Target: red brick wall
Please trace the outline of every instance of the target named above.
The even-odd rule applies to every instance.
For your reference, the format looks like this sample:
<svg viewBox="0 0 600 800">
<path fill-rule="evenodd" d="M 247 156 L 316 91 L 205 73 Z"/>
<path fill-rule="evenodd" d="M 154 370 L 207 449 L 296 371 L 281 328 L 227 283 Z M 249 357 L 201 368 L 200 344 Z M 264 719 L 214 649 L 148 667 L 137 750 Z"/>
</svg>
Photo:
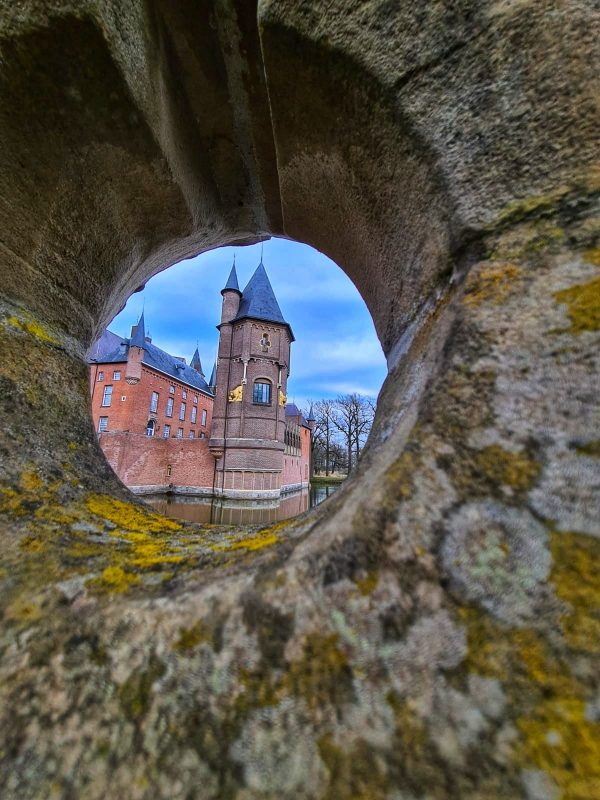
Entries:
<svg viewBox="0 0 600 800">
<path fill-rule="evenodd" d="M 156 485 L 161 486 L 172 484 L 178 486 L 212 488 L 215 461 L 208 449 L 208 439 L 164 439 L 157 437 L 149 437 L 143 434 L 111 432 L 101 434 L 99 438 L 100 444 L 109 463 L 120 479 L 128 486 Z"/>
<path fill-rule="evenodd" d="M 165 423 L 171 425 L 170 437 L 175 437 L 179 427 L 183 428 L 183 438 L 188 439 L 191 430 L 198 439 L 203 431 L 209 439 L 212 421 L 213 398 L 206 395 L 143 365 L 141 380 L 136 385 L 130 385 L 125 382 L 126 363 L 120 364 L 93 364 L 90 370 L 90 381 L 92 416 L 97 431 L 100 416 L 108 416 L 108 431 L 127 431 L 144 434 L 150 417 L 156 417 L 156 436 L 162 437 Z M 103 390 L 106 385 L 113 385 L 112 399 L 110 407 L 102 407 Z M 156 414 L 151 414 L 150 409 L 152 391 L 158 392 L 159 396 L 158 405 Z M 168 397 L 173 397 L 173 416 L 169 418 L 165 415 Z M 186 402 L 185 421 L 179 421 L 180 402 Z M 191 423 L 192 407 L 197 406 L 197 416 L 196 423 Z M 202 426 L 201 422 L 203 408 L 207 411 L 206 425 Z M 120 371 L 121 375 L 120 379 L 114 379 L 114 373 Z M 104 372 L 104 379 L 100 382 L 97 375 Z M 171 386 L 175 389 L 173 395 L 168 391 Z M 183 398 L 183 392 L 187 392 L 187 398 Z M 198 404 L 193 404 L 196 396 Z"/>
<path fill-rule="evenodd" d="M 281 484 L 283 486 L 301 483 L 308 483 L 310 479 L 309 473 L 310 465 L 310 431 L 307 427 L 300 426 L 299 430 L 301 443 L 301 455 L 299 456 L 287 453 L 283 455 L 283 470 Z"/>
</svg>

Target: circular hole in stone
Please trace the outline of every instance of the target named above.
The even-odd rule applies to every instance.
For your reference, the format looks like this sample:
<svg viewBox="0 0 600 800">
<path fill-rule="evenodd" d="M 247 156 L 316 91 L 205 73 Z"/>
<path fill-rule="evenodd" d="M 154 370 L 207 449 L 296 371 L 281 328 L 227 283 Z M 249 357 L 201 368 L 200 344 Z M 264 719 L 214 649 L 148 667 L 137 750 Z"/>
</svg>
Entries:
<svg viewBox="0 0 600 800">
<path fill-rule="evenodd" d="M 203 523 L 254 524 L 278 522 L 308 510 L 329 497 L 356 466 L 374 419 L 376 396 L 387 370 L 370 314 L 353 283 L 330 259 L 307 245 L 276 238 L 267 243 L 241 248 L 225 247 L 188 259 L 157 275 L 133 295 L 88 351 L 92 416 L 102 450 L 115 473 L 129 489 L 168 517 Z"/>
</svg>

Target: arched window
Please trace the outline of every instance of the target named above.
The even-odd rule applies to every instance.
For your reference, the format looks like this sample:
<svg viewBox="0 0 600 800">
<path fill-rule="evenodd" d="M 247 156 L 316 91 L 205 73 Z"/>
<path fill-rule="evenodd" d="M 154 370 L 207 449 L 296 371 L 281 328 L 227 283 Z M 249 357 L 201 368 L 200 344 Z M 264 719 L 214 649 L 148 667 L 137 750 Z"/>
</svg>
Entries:
<svg viewBox="0 0 600 800">
<path fill-rule="evenodd" d="M 151 437 L 154 436 L 155 430 L 155 422 L 153 419 L 149 419 L 147 423 L 146 434 Z"/>
<path fill-rule="evenodd" d="M 271 383 L 264 379 L 259 379 L 254 382 L 253 389 L 253 403 L 267 405 L 271 404 Z"/>
</svg>

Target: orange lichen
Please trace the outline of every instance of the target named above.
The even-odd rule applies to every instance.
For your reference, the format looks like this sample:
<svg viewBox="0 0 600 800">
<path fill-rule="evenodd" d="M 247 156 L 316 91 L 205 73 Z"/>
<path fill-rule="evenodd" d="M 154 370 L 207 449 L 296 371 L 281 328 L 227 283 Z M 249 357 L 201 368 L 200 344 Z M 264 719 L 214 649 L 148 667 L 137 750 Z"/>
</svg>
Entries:
<svg viewBox="0 0 600 800">
<path fill-rule="evenodd" d="M 513 263 L 498 263 L 490 266 L 473 269 L 466 282 L 465 287 L 464 303 L 468 306 L 477 306 L 484 302 L 490 300 L 497 306 L 507 299 L 521 273 L 520 268 Z"/>
</svg>

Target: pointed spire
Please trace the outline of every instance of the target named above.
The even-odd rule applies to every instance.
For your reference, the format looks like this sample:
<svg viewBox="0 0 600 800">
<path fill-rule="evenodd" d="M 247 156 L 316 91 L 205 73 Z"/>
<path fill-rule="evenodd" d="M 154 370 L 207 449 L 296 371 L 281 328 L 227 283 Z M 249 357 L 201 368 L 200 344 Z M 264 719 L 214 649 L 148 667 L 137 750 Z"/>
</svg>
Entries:
<svg viewBox="0 0 600 800">
<path fill-rule="evenodd" d="M 315 420 L 314 414 L 313 411 L 313 404 L 311 403 L 308 416 L 307 419 L 308 422 L 314 422 Z"/>
<path fill-rule="evenodd" d="M 203 377 L 205 377 L 204 373 L 202 369 L 200 357 L 198 347 L 196 347 L 190 363 L 190 366 Z"/>
<path fill-rule="evenodd" d="M 293 340 L 293 334 L 289 325 L 284 319 L 266 271 L 261 261 L 243 291 L 236 319 L 249 318 L 286 325 L 289 329 Z"/>
<path fill-rule="evenodd" d="M 215 360 L 212 370 L 209 382 L 209 385 L 208 383 L 210 389 L 215 389 L 216 385 L 217 363 Z"/>
<path fill-rule="evenodd" d="M 241 295 L 242 294 L 239 288 L 239 286 L 235 264 L 235 254 L 232 268 L 228 279 L 225 286 L 221 291 L 221 295 L 226 291 L 233 291 L 237 292 Z"/>
<path fill-rule="evenodd" d="M 130 341 L 130 345 L 139 347 L 143 349 L 145 342 L 145 327 L 144 312 L 143 310 L 136 327 Z"/>
</svg>

